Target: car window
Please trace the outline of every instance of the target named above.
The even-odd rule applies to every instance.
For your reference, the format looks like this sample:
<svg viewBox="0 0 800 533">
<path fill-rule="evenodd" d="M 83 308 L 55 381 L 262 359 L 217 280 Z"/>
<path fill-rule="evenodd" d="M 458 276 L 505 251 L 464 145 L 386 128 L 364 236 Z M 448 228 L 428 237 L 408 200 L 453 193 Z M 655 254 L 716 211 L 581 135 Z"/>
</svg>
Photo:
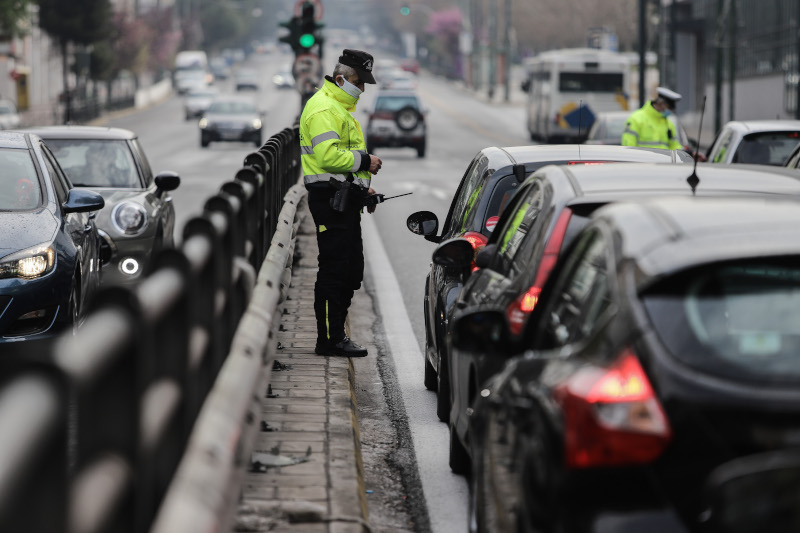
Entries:
<svg viewBox="0 0 800 533">
<path fill-rule="evenodd" d="M 252 103 L 239 101 L 216 101 L 211 104 L 208 109 L 208 113 L 242 114 L 256 114 L 257 112 L 256 108 Z"/>
<path fill-rule="evenodd" d="M 592 230 L 583 234 L 566 259 L 566 268 L 560 271 L 555 282 L 552 298 L 543 315 L 545 323 L 541 325 L 543 334 L 537 336 L 538 341 L 543 344 L 537 348 L 554 348 L 581 341 L 589 337 L 594 331 L 604 313 L 611 306 L 611 293 L 609 285 L 609 266 L 606 237 L 598 230 Z"/>
<path fill-rule="evenodd" d="M 717 163 L 725 161 L 726 155 L 733 137 L 733 130 L 728 130 L 723 132 L 719 139 L 718 143 L 715 147 L 709 158 L 711 162 Z"/>
<path fill-rule="evenodd" d="M 498 251 L 503 260 L 504 264 L 511 268 L 512 273 L 517 273 L 519 268 L 526 264 L 532 248 L 531 243 L 525 241 L 529 234 L 533 235 L 537 233 L 533 229 L 539 219 L 544 201 L 544 193 L 540 182 L 536 182 L 525 195 L 524 199 L 517 206 L 516 210 L 498 243 Z M 523 257 L 521 261 L 514 261 L 518 253 Z M 536 240 L 532 238 L 527 240 L 531 241 Z"/>
<path fill-rule="evenodd" d="M 12 149 L 0 149 L 0 211 L 21 211 L 33 209 L 40 205 L 42 197 L 41 184 L 37 174 L 35 165 L 30 153 L 26 150 Z"/>
<path fill-rule="evenodd" d="M 136 165 L 126 141 L 121 140 L 63 139 L 47 141 L 58 162 L 74 187 L 96 187 L 137 188 L 141 186 Z"/>
<path fill-rule="evenodd" d="M 463 221 L 465 213 L 471 197 L 480 184 L 487 172 L 488 160 L 484 155 L 478 155 L 471 163 L 462 179 L 453 201 L 450 211 L 444 225 L 443 236 L 447 238 L 460 231 Z"/>
<path fill-rule="evenodd" d="M 800 381 L 800 332 L 797 327 L 800 314 L 800 256 L 786 258 L 764 258 L 705 266 L 676 274 L 647 290 L 642 296 L 644 306 L 657 334 L 672 356 L 691 367 L 712 374 L 747 380 L 772 382 L 776 380 Z"/>
<path fill-rule="evenodd" d="M 420 108 L 419 107 L 418 101 L 415 95 L 403 95 L 399 96 L 380 96 L 376 99 L 375 106 L 375 111 L 397 111 L 407 106 L 410 106 L 416 109 Z"/>
<path fill-rule="evenodd" d="M 770 132 L 752 134 L 745 136 L 737 148 L 733 161 L 739 163 L 764 164 L 770 165 L 783 166 L 800 140 L 800 132 L 792 131 Z"/>
</svg>

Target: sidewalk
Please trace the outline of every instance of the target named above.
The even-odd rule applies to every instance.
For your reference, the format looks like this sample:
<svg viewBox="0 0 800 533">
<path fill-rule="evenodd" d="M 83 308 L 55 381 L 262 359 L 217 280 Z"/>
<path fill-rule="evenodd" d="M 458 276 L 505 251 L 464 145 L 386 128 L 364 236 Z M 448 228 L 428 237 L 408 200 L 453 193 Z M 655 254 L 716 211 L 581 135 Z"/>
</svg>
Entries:
<svg viewBox="0 0 800 533">
<path fill-rule="evenodd" d="M 315 354 L 316 327 L 311 305 L 317 269 L 317 247 L 314 224 L 304 200 L 297 210 L 302 221 L 298 230 L 291 284 L 283 308 L 282 322 L 278 338 L 279 348 L 272 366 L 269 389 L 261 402 L 261 430 L 257 436 L 251 461 L 251 471 L 246 474 L 242 490 L 242 502 L 232 531 L 267 531 L 277 533 L 369 533 L 354 383 L 354 367 L 351 359 L 340 357 L 322 357 Z"/>
</svg>

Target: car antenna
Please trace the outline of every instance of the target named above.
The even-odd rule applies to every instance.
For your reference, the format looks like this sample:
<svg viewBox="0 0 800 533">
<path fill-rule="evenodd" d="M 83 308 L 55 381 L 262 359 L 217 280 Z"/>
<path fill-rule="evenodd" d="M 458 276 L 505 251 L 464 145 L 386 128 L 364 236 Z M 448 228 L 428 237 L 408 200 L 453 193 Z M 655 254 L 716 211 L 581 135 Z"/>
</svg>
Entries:
<svg viewBox="0 0 800 533">
<path fill-rule="evenodd" d="M 692 189 L 693 196 L 696 192 L 696 188 L 700 181 L 700 180 L 696 173 L 697 163 L 698 165 L 697 149 L 694 156 L 694 161 L 692 173 L 687 179 L 687 183 L 689 184 Z M 701 111 L 700 119 L 699 123 L 698 140 L 698 151 L 699 149 L 699 143 L 700 137 L 702 133 L 702 125 L 705 109 L 706 100 L 707 96 L 704 95 Z"/>
</svg>

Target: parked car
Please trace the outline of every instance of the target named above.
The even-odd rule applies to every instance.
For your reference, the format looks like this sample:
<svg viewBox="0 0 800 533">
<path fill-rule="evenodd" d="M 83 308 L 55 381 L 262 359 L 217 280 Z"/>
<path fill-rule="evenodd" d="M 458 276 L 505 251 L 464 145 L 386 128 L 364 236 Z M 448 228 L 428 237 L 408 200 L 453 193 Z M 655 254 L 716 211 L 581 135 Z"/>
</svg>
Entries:
<svg viewBox="0 0 800 533">
<path fill-rule="evenodd" d="M 400 90 L 380 90 L 377 95 L 373 106 L 367 111 L 369 115 L 366 131 L 366 137 L 367 151 L 373 154 L 375 149 L 382 147 L 407 147 L 414 148 L 420 158 L 425 157 L 427 140 L 427 128 L 425 118 L 427 110 L 423 105 L 419 97 L 414 91 Z"/>
<path fill-rule="evenodd" d="M 98 287 L 101 267 L 99 239 L 93 215 L 105 205 L 102 196 L 94 191 L 73 188 L 54 156 L 39 136 L 21 132 L 1 132 L 0 138 L 0 259 L 0 344 L 48 338 L 71 328 L 75 331 L 85 315 Z"/>
<path fill-rule="evenodd" d="M 585 142 L 587 144 L 620 145 L 623 132 L 624 132 L 628 118 L 634 111 L 615 111 L 611 112 L 601 112 L 597 114 L 593 123 L 587 135 Z M 676 115 L 673 114 L 668 117 L 676 127 L 679 142 L 688 150 L 693 150 L 697 145 L 697 141 L 689 137 Z"/>
<path fill-rule="evenodd" d="M 11 100 L 4 99 L 0 99 L 0 130 L 16 129 L 21 124 L 21 119 L 16 106 Z"/>
<path fill-rule="evenodd" d="M 104 257 L 108 264 L 102 269 L 101 280 L 103 285 L 133 283 L 150 269 L 151 262 L 160 249 L 174 246 L 175 211 L 170 193 L 180 185 L 180 177 L 173 172 L 165 171 L 154 176 L 143 148 L 136 134 L 127 129 L 86 126 L 49 126 L 29 130 L 42 137 L 51 149 L 73 186 L 79 188 L 92 188 L 105 198 L 105 206 L 97 215 L 96 221 L 101 240 Z"/>
<path fill-rule="evenodd" d="M 702 487 L 714 468 L 739 456 L 796 446 L 800 425 L 800 365 L 796 356 L 800 340 L 793 316 L 800 308 L 796 289 L 800 271 L 800 252 L 795 229 L 800 221 L 797 201 L 742 196 L 738 198 L 664 197 L 609 205 L 599 209 L 558 261 L 519 343 L 509 336 L 503 310 L 469 311 L 455 320 L 452 340 L 459 349 L 512 357 L 502 371 L 483 385 L 470 419 L 472 462 L 470 515 L 475 531 L 616 531 L 697 531 L 703 507 Z M 699 172 L 701 190 L 709 175 Z"/>
<path fill-rule="evenodd" d="M 246 142 L 253 143 L 256 147 L 260 147 L 262 143 L 262 118 L 264 113 L 260 111 L 251 100 L 222 95 L 211 104 L 199 122 L 199 127 L 201 132 L 200 145 L 205 148 L 212 142 Z"/>
<path fill-rule="evenodd" d="M 236 91 L 251 90 L 258 90 L 260 87 L 258 74 L 256 70 L 248 68 L 240 68 L 234 72 L 234 82 Z"/>
<path fill-rule="evenodd" d="M 218 96 L 219 92 L 216 88 L 209 86 L 210 87 L 199 88 L 190 90 L 184 97 L 184 115 L 186 120 L 202 117 L 214 99 Z"/>
<path fill-rule="evenodd" d="M 685 181 L 691 173 L 692 167 L 658 164 L 599 165 L 543 167 L 527 178 L 501 216 L 485 247 L 475 256 L 476 271 L 469 275 L 454 304 L 455 309 L 472 309 L 487 305 L 504 310 L 511 336 L 520 335 L 528 318 L 537 305 L 544 285 L 562 250 L 567 249 L 580 230 L 587 225 L 592 212 L 608 203 L 663 195 L 718 196 L 788 193 L 798 195 L 800 191 L 787 171 L 755 170 L 748 167 L 702 168 L 700 185 L 694 192 Z M 450 358 L 450 465 L 455 473 L 467 473 L 469 466 L 469 414 L 484 382 L 503 367 L 504 359 L 481 353 L 450 348 Z M 455 238 L 439 245 L 433 256 L 434 263 L 444 262 L 467 273 L 473 260 L 471 247 Z M 460 265 L 454 263 L 459 245 L 464 249 Z"/>
<path fill-rule="evenodd" d="M 707 154 L 707 160 L 712 163 L 740 163 L 763 164 L 779 166 L 785 165 L 794 148 L 800 143 L 800 120 L 763 120 L 759 121 L 732 121 L 725 124 L 718 133 Z"/>
<path fill-rule="evenodd" d="M 472 246 L 471 256 L 486 245 L 503 209 L 528 175 L 541 167 L 551 164 L 569 164 L 578 165 L 620 161 L 633 162 L 691 162 L 691 157 L 683 151 L 662 151 L 631 147 L 564 145 L 540 145 L 499 148 L 491 147 L 481 150 L 470 162 L 454 196 L 440 236 L 438 216 L 428 211 L 416 212 L 408 217 L 408 227 L 414 233 L 422 235 L 431 242 L 439 243 L 458 237 L 467 240 Z M 446 423 L 450 417 L 450 367 L 446 344 L 447 324 L 454 312 L 454 304 L 464 282 L 464 274 L 457 269 L 433 263 L 425 282 L 424 310 L 426 335 L 424 383 L 427 389 L 437 391 L 437 416 Z"/>
</svg>

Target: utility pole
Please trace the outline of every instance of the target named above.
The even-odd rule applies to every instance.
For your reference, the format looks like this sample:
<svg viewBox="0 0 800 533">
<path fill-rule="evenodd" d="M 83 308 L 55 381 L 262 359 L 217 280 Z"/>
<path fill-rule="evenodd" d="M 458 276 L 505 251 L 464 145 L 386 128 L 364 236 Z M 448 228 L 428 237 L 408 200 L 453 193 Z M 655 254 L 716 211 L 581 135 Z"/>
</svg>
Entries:
<svg viewBox="0 0 800 533">
<path fill-rule="evenodd" d="M 646 22 L 647 0 L 639 0 L 639 107 L 641 108 L 645 102 L 645 76 L 647 67 L 646 60 L 647 34 Z"/>
<path fill-rule="evenodd" d="M 493 99 L 496 80 L 496 59 L 497 49 L 496 45 L 497 41 L 497 0 L 491 0 L 489 10 L 489 73 L 488 94 L 489 100 Z"/>
<path fill-rule="evenodd" d="M 504 8 L 504 20 L 505 24 L 504 41 L 504 78 L 505 82 L 504 95 L 504 101 L 509 103 L 510 97 L 510 75 L 511 53 L 511 30 L 512 32 L 511 15 L 512 10 L 511 7 L 512 0 L 505 0 Z"/>
</svg>

